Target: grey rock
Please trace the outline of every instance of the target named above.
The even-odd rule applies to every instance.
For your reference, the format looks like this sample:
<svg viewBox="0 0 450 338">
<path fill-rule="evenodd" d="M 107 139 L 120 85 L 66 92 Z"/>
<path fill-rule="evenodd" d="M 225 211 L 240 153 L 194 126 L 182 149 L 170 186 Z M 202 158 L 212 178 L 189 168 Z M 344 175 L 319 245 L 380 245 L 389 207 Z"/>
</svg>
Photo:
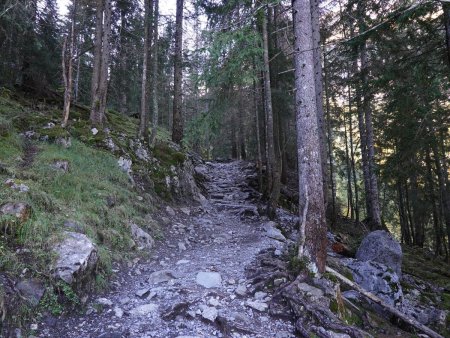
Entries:
<svg viewBox="0 0 450 338">
<path fill-rule="evenodd" d="M 143 289 L 137 290 L 135 293 L 135 294 L 137 297 L 144 298 L 150 293 L 150 289 L 149 288 L 145 288 Z"/>
<path fill-rule="evenodd" d="M 94 244 L 86 235 L 73 232 L 64 232 L 65 239 L 54 247 L 53 251 L 57 254 L 58 258 L 52 269 L 54 276 L 61 279 L 69 284 L 83 280 L 89 276 L 93 272 L 98 260 L 97 248 Z"/>
<path fill-rule="evenodd" d="M 185 244 L 183 242 L 179 242 L 178 245 L 179 252 L 180 251 L 185 251 L 187 249 Z"/>
<path fill-rule="evenodd" d="M 158 309 L 158 305 L 154 303 L 148 303 L 150 304 L 146 304 L 140 305 L 134 308 L 130 311 L 130 314 L 133 316 L 145 316 L 154 313 L 156 313 Z"/>
<path fill-rule="evenodd" d="M 114 303 L 110 300 L 106 298 L 99 298 L 94 302 L 97 304 L 107 307 L 111 307 L 113 304 Z"/>
<path fill-rule="evenodd" d="M 131 233 L 133 240 L 137 243 L 138 247 L 139 250 L 146 249 L 152 249 L 154 245 L 154 241 L 152 237 L 146 232 L 143 230 L 137 225 L 133 223 L 130 225 L 131 229 Z"/>
<path fill-rule="evenodd" d="M 247 300 L 245 304 L 249 307 L 260 312 L 263 312 L 267 310 L 268 308 L 268 304 L 261 301 L 255 301 Z"/>
<path fill-rule="evenodd" d="M 351 269 L 354 281 L 366 290 L 378 296 L 392 306 L 398 305 L 402 302 L 403 294 L 399 277 L 395 272 L 384 265 L 374 262 L 351 260 L 350 258 L 347 262 L 347 267 Z"/>
<path fill-rule="evenodd" d="M 202 317 L 207 320 L 211 322 L 214 322 L 216 319 L 218 315 L 218 310 L 214 307 L 205 306 L 202 310 Z"/>
<path fill-rule="evenodd" d="M 66 149 L 71 147 L 72 146 L 71 137 L 58 137 L 55 142 L 56 144 L 61 146 Z"/>
<path fill-rule="evenodd" d="M 2 205 L 0 208 L 0 215 L 8 215 L 12 216 L 16 218 L 22 223 L 26 222 L 30 217 L 31 215 L 31 210 L 32 212 L 31 206 L 26 203 L 22 202 L 10 202 L 12 203 L 7 203 Z"/>
<path fill-rule="evenodd" d="M 256 292 L 254 296 L 256 300 L 263 300 L 268 294 L 265 292 L 257 291 L 259 292 Z"/>
<path fill-rule="evenodd" d="M 170 281 L 171 280 L 176 278 L 176 277 L 173 271 L 169 270 L 159 270 L 161 271 L 156 271 L 150 274 L 149 278 L 148 279 L 148 283 L 153 284 L 157 284 Z"/>
<path fill-rule="evenodd" d="M 271 221 L 264 224 L 263 227 L 265 231 L 265 235 L 270 238 L 283 242 L 287 240 L 286 239 L 284 235 L 282 234 L 280 230 L 275 227 L 276 225 L 276 223 Z"/>
<path fill-rule="evenodd" d="M 221 287 L 222 281 L 221 275 L 219 273 L 215 272 L 199 272 L 196 277 L 196 283 L 206 288 L 217 288 Z"/>
<path fill-rule="evenodd" d="M 174 209 L 169 206 L 166 206 L 166 210 L 167 214 L 169 214 L 171 216 L 175 216 L 176 214 L 174 210 Z"/>
<path fill-rule="evenodd" d="M 247 287 L 244 285 L 242 284 L 238 286 L 235 291 L 236 294 L 243 297 L 244 296 L 247 294 Z"/>
<path fill-rule="evenodd" d="M 124 312 L 121 308 L 117 307 L 115 307 L 114 310 L 114 315 L 119 318 L 122 318 L 124 313 Z"/>
<path fill-rule="evenodd" d="M 67 172 L 69 171 L 70 167 L 69 161 L 63 160 L 56 160 L 49 166 L 52 168 L 56 170 L 59 170 L 66 173 Z"/>
<path fill-rule="evenodd" d="M 131 173 L 132 161 L 131 159 L 123 158 L 125 157 L 120 157 L 118 161 L 119 168 L 123 171 L 127 173 Z"/>
<path fill-rule="evenodd" d="M 45 292 L 45 288 L 43 284 L 39 280 L 35 279 L 26 279 L 28 280 L 23 280 L 17 283 L 16 288 L 19 292 L 21 296 L 27 300 L 29 304 L 33 306 L 37 306 L 42 298 Z"/>
<path fill-rule="evenodd" d="M 384 265 L 391 269 L 401 278 L 402 250 L 400 245 L 387 231 L 378 230 L 368 234 L 363 240 L 356 254 L 356 259 L 363 261 L 373 261 Z"/>
</svg>

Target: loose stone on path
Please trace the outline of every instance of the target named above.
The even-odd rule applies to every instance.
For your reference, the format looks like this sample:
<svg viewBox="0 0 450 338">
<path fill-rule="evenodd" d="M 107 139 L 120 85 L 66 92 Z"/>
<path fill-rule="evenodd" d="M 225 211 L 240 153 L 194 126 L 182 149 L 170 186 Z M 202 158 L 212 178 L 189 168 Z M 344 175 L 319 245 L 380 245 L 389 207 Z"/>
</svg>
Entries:
<svg viewBox="0 0 450 338">
<path fill-rule="evenodd" d="M 221 287 L 222 281 L 221 275 L 219 273 L 215 272 L 199 272 L 197 275 L 196 279 L 196 283 L 206 288 L 217 288 Z"/>
</svg>

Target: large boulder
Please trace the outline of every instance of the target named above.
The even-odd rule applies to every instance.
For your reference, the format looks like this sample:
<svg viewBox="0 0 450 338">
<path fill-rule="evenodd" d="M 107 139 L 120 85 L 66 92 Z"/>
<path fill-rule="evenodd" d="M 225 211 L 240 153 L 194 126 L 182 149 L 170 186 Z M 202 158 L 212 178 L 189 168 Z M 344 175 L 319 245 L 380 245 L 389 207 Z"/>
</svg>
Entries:
<svg viewBox="0 0 450 338">
<path fill-rule="evenodd" d="M 352 259 L 347 259 L 345 265 L 351 270 L 354 281 L 355 282 L 367 291 L 371 292 L 392 306 L 400 305 L 403 299 L 403 294 L 398 275 L 391 269 L 384 265 L 371 261 L 360 261 Z"/>
<path fill-rule="evenodd" d="M 65 232 L 65 239 L 56 245 L 53 250 L 57 255 L 58 257 L 56 262 L 52 269 L 54 277 L 58 278 L 69 284 L 77 284 L 86 281 L 92 274 L 98 261 L 98 255 L 96 246 L 86 235 L 73 232 Z"/>
<path fill-rule="evenodd" d="M 401 277 L 402 251 L 400 244 L 388 232 L 380 230 L 378 230 L 368 234 L 363 240 L 356 253 L 356 259 L 363 261 L 370 261 L 379 263 L 393 270 L 400 279 Z"/>
</svg>

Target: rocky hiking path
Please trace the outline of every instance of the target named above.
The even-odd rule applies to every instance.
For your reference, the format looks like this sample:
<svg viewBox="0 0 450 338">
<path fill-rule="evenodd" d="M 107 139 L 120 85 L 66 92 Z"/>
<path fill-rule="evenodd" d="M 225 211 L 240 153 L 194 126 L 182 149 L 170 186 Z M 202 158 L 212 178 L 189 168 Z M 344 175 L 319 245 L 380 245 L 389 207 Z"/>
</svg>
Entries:
<svg viewBox="0 0 450 338">
<path fill-rule="evenodd" d="M 202 206 L 176 209 L 168 207 L 162 217 L 167 222 L 167 231 L 164 238 L 150 254 L 148 259 L 137 259 L 124 270 L 119 268 L 109 291 L 94 298 L 88 305 L 85 314 L 56 319 L 47 318 L 39 325 L 37 337 L 45 337 L 224 337 L 295 337 L 293 324 L 287 319 L 276 319 L 269 316 L 268 311 L 269 294 L 262 292 L 253 292 L 251 285 L 246 279 L 245 269 L 262 249 L 270 247 L 282 247 L 283 235 L 258 215 L 255 199 L 259 194 L 247 184 L 247 179 L 255 173 L 254 167 L 242 162 L 208 163 L 204 166 L 209 199 Z"/>
</svg>

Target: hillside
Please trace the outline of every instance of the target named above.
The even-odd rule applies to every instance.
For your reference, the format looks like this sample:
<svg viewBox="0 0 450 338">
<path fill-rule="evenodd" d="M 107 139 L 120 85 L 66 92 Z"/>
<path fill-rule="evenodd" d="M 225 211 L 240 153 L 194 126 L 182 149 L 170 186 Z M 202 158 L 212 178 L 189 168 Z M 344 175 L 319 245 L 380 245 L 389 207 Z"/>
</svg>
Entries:
<svg viewBox="0 0 450 338">
<path fill-rule="evenodd" d="M 327 273 L 320 279 L 311 278 L 303 262 L 296 258 L 297 216 L 279 208 L 277 224 L 261 214 L 261 195 L 255 188 L 256 166 L 246 162 L 206 163 L 169 142 L 166 131 L 159 130 L 156 146 L 148 150 L 136 140 L 137 120 L 111 111 L 107 113 L 107 129 L 97 132 L 89 127 L 87 112 L 83 107 L 73 109 L 69 126 L 65 130 L 59 127 L 60 106 L 2 90 L 0 97 L 0 221 L 2 234 L 0 244 L 0 315 L 3 334 L 6 338 L 17 333 L 42 337 L 77 336 L 116 337 L 134 336 L 173 337 L 195 333 L 199 336 L 270 337 L 274 331 L 281 337 L 293 337 L 305 327 L 319 327 L 318 332 L 345 332 L 353 336 L 396 336 L 414 337 L 417 332 L 365 300 Z M 396 294 L 400 287 L 403 311 L 448 337 L 450 291 L 448 263 L 426 251 L 403 246 L 402 282 L 389 279 L 389 292 Z M 327 264 L 351 279 L 355 253 L 368 232 L 363 226 L 345 218 L 339 218 L 328 234 L 329 247 Z M 81 270 L 67 272 L 68 263 L 60 264 L 61 248 L 68 238 L 76 239 L 68 253 L 83 256 Z M 292 294 L 293 286 L 301 291 Z"/>
</svg>

